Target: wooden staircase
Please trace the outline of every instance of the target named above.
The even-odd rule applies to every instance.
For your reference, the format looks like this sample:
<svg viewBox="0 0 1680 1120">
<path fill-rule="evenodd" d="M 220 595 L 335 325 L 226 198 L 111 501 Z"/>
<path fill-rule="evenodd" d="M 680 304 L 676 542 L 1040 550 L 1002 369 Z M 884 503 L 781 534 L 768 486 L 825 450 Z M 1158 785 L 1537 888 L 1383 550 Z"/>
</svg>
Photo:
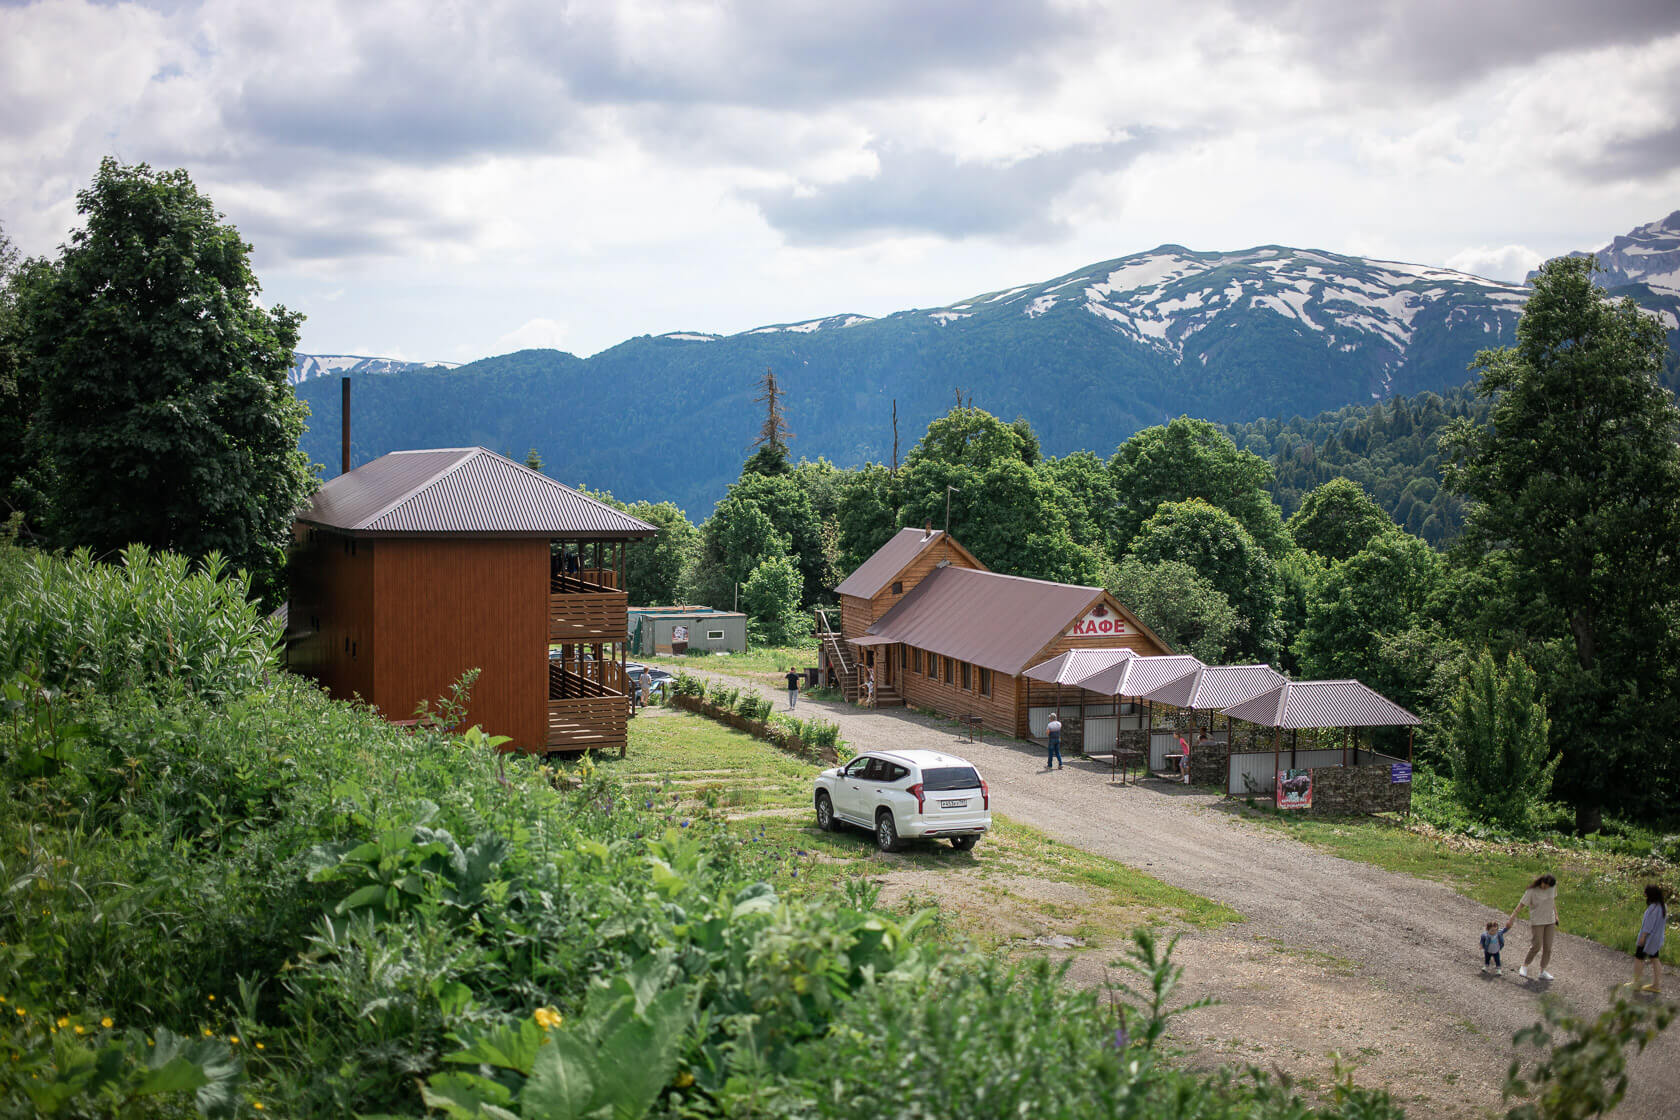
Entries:
<svg viewBox="0 0 1680 1120">
<path fill-rule="evenodd" d="M 899 707 L 905 705 L 905 701 L 895 688 L 890 685 L 882 685 L 878 684 L 876 692 L 876 708 Z"/>
<path fill-rule="evenodd" d="M 851 659 L 840 632 L 832 626 L 824 609 L 818 608 L 815 612 L 815 632 L 821 650 L 826 653 L 838 679 L 843 698 L 849 703 L 857 703 L 860 698 L 862 680 L 858 665 Z"/>
</svg>

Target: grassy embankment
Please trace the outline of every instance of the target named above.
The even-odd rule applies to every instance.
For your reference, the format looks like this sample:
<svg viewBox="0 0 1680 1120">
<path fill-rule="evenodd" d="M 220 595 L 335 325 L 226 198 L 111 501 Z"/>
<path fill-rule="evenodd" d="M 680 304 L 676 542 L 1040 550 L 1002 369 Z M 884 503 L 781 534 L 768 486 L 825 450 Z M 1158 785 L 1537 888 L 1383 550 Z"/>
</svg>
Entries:
<svg viewBox="0 0 1680 1120">
<path fill-rule="evenodd" d="M 944 843 L 916 844 L 891 857 L 877 853 L 866 834 L 848 829 L 826 835 L 815 828 L 811 807 L 812 780 L 819 767 L 686 711 L 657 710 L 633 722 L 629 758 L 602 760 L 601 771 L 648 795 L 644 803 L 663 801 L 677 813 L 722 814 L 737 833 L 754 836 L 776 854 L 776 886 L 784 894 L 813 896 L 855 880 L 872 881 L 884 888 L 884 897 L 915 907 L 934 905 L 941 916 L 936 928 L 950 938 L 992 947 L 1038 933 L 1064 933 L 1084 939 L 1089 947 L 1111 947 L 1126 939 L 1122 932 L 1140 924 L 1206 927 L 1241 921 L 1239 913 L 1113 861 L 1058 843 L 1036 830 L 998 816 L 993 830 L 972 853 L 959 853 Z M 1023 888 L 1030 883 L 1056 883 L 1074 888 L 1077 904 Z"/>
</svg>

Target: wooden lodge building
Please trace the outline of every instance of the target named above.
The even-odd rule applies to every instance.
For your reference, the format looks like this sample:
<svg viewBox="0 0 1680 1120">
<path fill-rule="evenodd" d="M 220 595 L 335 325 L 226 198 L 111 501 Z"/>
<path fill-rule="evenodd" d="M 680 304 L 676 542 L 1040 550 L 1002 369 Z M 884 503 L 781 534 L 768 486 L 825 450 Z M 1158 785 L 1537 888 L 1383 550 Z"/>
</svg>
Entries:
<svg viewBox="0 0 1680 1120">
<path fill-rule="evenodd" d="M 867 672 L 874 669 L 878 705 L 909 703 L 956 719 L 981 719 L 984 728 L 1027 738 L 1049 707 L 1073 698 L 1066 691 L 1022 676 L 1025 670 L 1069 650 L 1127 648 L 1146 656 L 1173 652 L 1114 597 L 1102 589 L 992 573 L 958 542 L 939 530 L 907 528 L 900 531 L 834 589 L 840 600 L 840 629 L 834 631 L 825 612 L 818 614 L 823 656 L 850 700 L 859 699 Z"/>
<path fill-rule="evenodd" d="M 465 719 L 528 753 L 625 748 L 630 710 L 623 670 L 628 633 L 623 553 L 627 542 L 655 536 L 655 528 L 482 447 L 393 452 L 324 483 L 294 527 L 288 612 L 288 658 L 291 668 L 317 679 L 338 699 L 358 696 L 392 720 L 407 720 L 421 701 L 438 699 L 467 670 L 480 669 Z"/>
</svg>

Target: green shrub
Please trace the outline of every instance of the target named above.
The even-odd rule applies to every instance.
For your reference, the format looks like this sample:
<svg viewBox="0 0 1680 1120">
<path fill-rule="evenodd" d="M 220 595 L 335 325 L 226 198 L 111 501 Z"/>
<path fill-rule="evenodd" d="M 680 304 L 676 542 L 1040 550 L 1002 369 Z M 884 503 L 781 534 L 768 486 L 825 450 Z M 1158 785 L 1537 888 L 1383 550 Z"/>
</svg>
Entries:
<svg viewBox="0 0 1680 1120">
<path fill-rule="evenodd" d="M 1458 800 L 1474 815 L 1504 828 L 1524 830 L 1532 827 L 1540 805 L 1547 799 L 1560 758 L 1548 759 L 1548 722 L 1543 699 L 1536 696 L 1537 677 L 1520 656 L 1512 653 L 1502 669 L 1485 649 L 1461 682 L 1451 705 L 1447 729 L 1447 750 Z"/>
<path fill-rule="evenodd" d="M 190 693 L 213 698 L 233 697 L 258 686 L 275 668 L 273 653 L 281 635 L 279 621 L 266 618 L 249 600 L 245 573 L 230 573 L 214 553 L 197 569 L 184 557 L 133 546 L 122 552 L 120 565 L 96 563 L 84 548 L 64 559 L 0 543 L 7 556 L 4 600 L 0 602 L 0 676 L 23 673 L 43 688 L 115 694 L 129 689 Z"/>
</svg>

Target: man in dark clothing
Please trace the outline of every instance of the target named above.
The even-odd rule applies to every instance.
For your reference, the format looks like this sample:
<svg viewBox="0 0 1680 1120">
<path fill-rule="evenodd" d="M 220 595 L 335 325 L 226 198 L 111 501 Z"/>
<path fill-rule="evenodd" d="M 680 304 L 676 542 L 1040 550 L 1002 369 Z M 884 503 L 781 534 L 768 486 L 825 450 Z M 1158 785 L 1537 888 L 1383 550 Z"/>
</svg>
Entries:
<svg viewBox="0 0 1680 1120">
<path fill-rule="evenodd" d="M 788 699 L 789 709 L 793 710 L 796 706 L 800 679 L 800 674 L 796 668 L 790 668 L 786 675 L 786 684 L 788 692 Z"/>
</svg>

